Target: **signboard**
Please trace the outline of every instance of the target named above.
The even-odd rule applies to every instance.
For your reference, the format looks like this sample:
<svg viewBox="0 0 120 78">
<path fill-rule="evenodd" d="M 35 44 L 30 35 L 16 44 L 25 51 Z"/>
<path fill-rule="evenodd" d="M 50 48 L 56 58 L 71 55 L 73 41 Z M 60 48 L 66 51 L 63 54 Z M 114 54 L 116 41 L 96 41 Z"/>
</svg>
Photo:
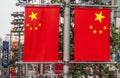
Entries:
<svg viewBox="0 0 120 78">
<path fill-rule="evenodd" d="M 3 41 L 2 56 L 2 64 L 3 68 L 7 68 L 8 62 L 8 58 L 9 46 L 9 42 L 5 41 Z"/>
<path fill-rule="evenodd" d="M 15 27 L 11 29 L 11 32 L 23 32 L 23 27 Z"/>
<path fill-rule="evenodd" d="M 120 26 L 120 18 L 116 18 L 116 27 L 119 28 Z"/>
</svg>

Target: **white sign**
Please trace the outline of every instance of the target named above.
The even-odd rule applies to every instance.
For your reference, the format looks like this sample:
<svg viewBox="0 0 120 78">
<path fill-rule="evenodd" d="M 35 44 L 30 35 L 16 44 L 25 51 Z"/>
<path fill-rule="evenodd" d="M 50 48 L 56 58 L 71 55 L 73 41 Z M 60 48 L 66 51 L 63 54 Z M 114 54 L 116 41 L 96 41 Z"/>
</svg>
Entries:
<svg viewBox="0 0 120 78">
<path fill-rule="evenodd" d="M 120 18 L 116 18 L 116 27 L 119 28 L 120 26 Z"/>
</svg>

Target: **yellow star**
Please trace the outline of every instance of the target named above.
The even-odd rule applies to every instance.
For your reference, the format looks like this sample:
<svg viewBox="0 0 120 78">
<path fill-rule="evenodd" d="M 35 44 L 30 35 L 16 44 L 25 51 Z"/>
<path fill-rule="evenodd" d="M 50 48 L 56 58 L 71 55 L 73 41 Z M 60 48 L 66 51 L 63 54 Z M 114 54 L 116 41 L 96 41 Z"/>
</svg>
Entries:
<svg viewBox="0 0 120 78">
<path fill-rule="evenodd" d="M 34 28 L 30 27 L 30 31 L 31 30 Z"/>
<path fill-rule="evenodd" d="M 101 30 L 98 32 L 101 34 L 104 32 Z"/>
<path fill-rule="evenodd" d="M 89 28 L 92 29 L 93 29 L 93 26 L 91 24 Z"/>
<path fill-rule="evenodd" d="M 93 30 L 93 33 L 96 34 L 98 32 L 95 30 Z"/>
<path fill-rule="evenodd" d="M 38 26 L 41 26 L 41 24 L 38 24 Z"/>
<path fill-rule="evenodd" d="M 102 28 L 105 30 L 108 28 L 105 26 Z"/>
<path fill-rule="evenodd" d="M 35 27 L 35 30 L 39 29 L 37 28 L 39 27 Z"/>
<path fill-rule="evenodd" d="M 29 24 L 26 24 L 27 27 L 29 27 Z"/>
<path fill-rule="evenodd" d="M 37 13 L 32 12 L 31 15 L 28 16 L 32 19 L 31 20 L 37 19 L 36 15 L 37 17 Z"/>
<path fill-rule="evenodd" d="M 99 14 L 95 13 L 96 16 L 95 21 L 97 21 L 97 20 L 101 23 L 103 18 L 104 18 L 106 17 L 102 15 L 102 10 Z"/>
</svg>

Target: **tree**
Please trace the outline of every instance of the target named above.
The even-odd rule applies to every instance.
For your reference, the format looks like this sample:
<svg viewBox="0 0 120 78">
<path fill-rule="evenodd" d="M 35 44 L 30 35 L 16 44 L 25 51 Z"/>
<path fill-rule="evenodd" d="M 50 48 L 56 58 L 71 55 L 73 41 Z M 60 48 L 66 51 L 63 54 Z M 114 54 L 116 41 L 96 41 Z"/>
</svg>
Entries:
<svg viewBox="0 0 120 78">
<path fill-rule="evenodd" d="M 115 25 L 111 24 L 111 31 L 110 35 L 111 33 L 110 38 L 111 36 L 111 42 L 110 40 L 111 44 L 112 49 L 119 48 L 120 48 L 120 32 L 119 28 L 116 28 Z"/>
</svg>

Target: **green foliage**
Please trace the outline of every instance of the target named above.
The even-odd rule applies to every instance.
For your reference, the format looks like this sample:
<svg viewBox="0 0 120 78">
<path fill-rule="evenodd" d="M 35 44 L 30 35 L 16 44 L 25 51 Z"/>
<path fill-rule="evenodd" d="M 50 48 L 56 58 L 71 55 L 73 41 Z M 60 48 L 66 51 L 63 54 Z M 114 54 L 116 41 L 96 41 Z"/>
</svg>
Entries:
<svg viewBox="0 0 120 78">
<path fill-rule="evenodd" d="M 83 74 L 85 74 L 87 76 L 89 73 L 89 71 L 85 73 L 84 70 L 85 67 L 89 65 L 86 64 L 73 64 L 70 68 L 70 73 L 72 76 L 72 78 L 76 78 L 82 75 Z"/>
<path fill-rule="evenodd" d="M 94 4 L 101 4 L 101 0 L 93 0 Z"/>
<path fill-rule="evenodd" d="M 111 23 L 111 28 L 110 39 L 111 51 L 112 54 L 114 50 L 120 48 L 120 31 L 119 33 L 120 30 L 117 28 L 112 24 Z"/>
</svg>

